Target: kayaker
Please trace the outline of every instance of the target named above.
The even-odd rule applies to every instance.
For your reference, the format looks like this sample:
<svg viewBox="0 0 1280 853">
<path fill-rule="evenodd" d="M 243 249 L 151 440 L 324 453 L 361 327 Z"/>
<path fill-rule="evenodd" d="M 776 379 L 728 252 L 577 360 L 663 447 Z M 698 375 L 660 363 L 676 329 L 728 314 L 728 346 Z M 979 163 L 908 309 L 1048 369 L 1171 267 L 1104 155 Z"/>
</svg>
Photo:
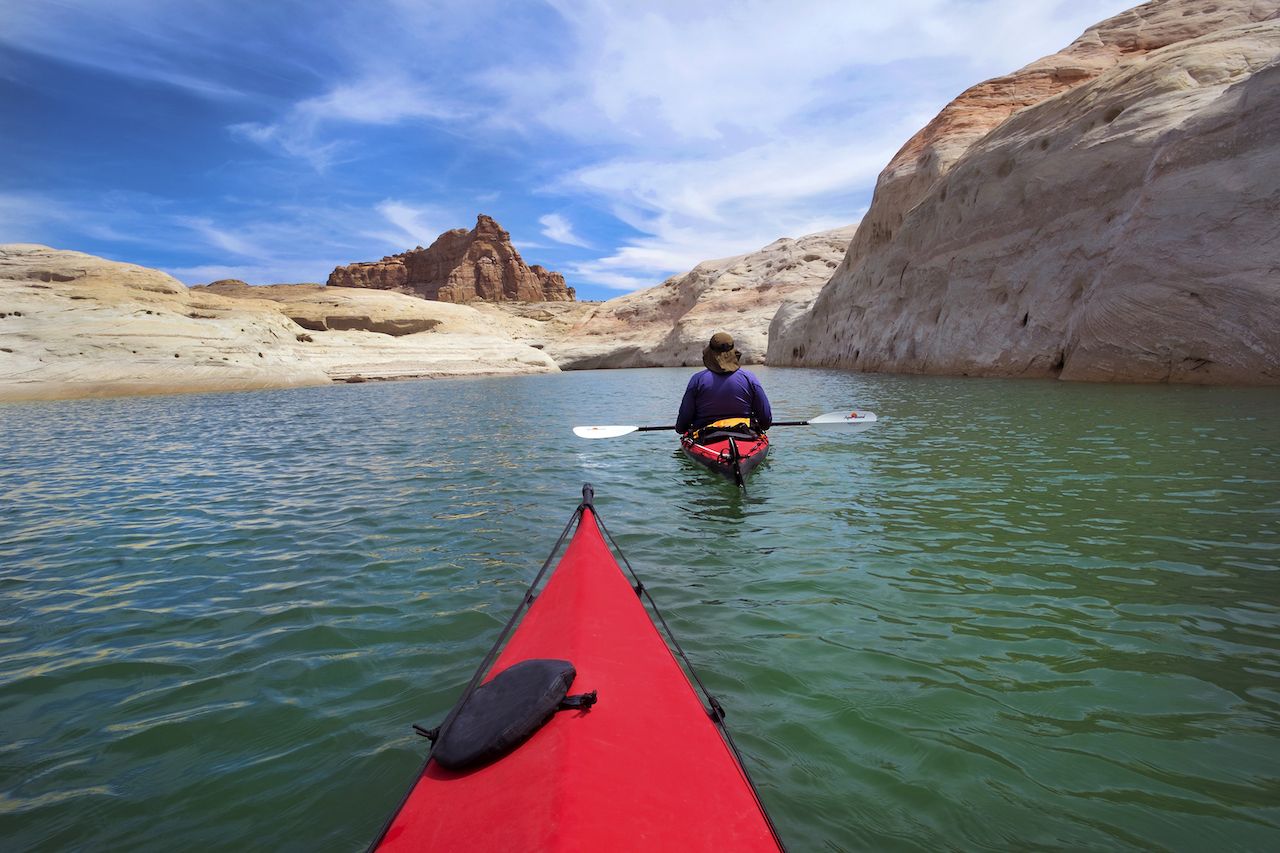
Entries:
<svg viewBox="0 0 1280 853">
<path fill-rule="evenodd" d="M 733 337 L 726 332 L 717 332 L 711 338 L 702 355 L 706 368 L 691 377 L 684 394 L 676 421 L 675 430 L 681 434 L 729 419 L 749 419 L 752 427 L 758 431 L 768 430 L 772 423 L 772 412 L 766 393 L 756 376 L 739 365 L 740 353 L 736 348 Z"/>
</svg>

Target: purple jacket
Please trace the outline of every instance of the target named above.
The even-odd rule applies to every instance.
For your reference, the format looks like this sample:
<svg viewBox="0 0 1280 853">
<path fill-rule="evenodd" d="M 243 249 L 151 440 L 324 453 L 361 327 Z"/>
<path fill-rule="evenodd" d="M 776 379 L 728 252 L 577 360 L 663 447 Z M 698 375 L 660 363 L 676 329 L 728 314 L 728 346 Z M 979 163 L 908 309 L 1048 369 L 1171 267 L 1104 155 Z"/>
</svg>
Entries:
<svg viewBox="0 0 1280 853">
<path fill-rule="evenodd" d="M 704 369 L 691 377 L 681 403 L 675 427 L 677 432 L 683 433 L 692 428 L 699 428 L 720 419 L 736 417 L 753 417 L 761 429 L 766 429 L 773 423 L 770 403 L 758 379 L 749 371 L 740 368 L 731 374 L 723 374 Z"/>
</svg>

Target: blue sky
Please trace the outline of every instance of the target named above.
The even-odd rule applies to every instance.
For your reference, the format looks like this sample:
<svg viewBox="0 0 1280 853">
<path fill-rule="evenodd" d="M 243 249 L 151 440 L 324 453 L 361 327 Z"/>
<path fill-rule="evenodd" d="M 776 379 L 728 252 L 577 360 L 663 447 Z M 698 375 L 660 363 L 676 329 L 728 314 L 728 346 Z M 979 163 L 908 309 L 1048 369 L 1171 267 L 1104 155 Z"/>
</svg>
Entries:
<svg viewBox="0 0 1280 853">
<path fill-rule="evenodd" d="M 966 87 L 1063 48 L 1089 26 L 1133 5 L 1112 0 L 854 0 L 749 2 L 398 0 L 279 2 L 275 0 L 0 0 L 0 242 L 35 242 L 163 269 L 191 285 L 230 276 L 256 283 L 324 281 L 333 266 L 404 251 L 487 213 L 508 229 L 526 261 L 561 271 L 584 299 L 601 299 L 654 284 L 703 260 L 754 250 L 774 240 L 850 224 L 866 211 L 877 174 L 902 143 Z"/>
</svg>

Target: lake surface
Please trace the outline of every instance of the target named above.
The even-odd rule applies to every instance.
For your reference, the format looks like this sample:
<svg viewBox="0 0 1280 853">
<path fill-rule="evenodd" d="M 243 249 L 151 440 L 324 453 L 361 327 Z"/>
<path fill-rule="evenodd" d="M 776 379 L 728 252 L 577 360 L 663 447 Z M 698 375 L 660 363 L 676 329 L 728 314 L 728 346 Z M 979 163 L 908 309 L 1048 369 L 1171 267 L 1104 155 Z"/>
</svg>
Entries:
<svg viewBox="0 0 1280 853">
<path fill-rule="evenodd" d="M 848 408 L 875 410 L 882 421 L 866 433 L 778 427 L 773 452 L 744 495 L 678 455 L 673 434 L 647 433 L 592 443 L 573 438 L 572 424 L 670 424 L 689 370 L 645 370 L 0 406 L 0 836 L 5 850 L 357 850 L 369 842 L 412 779 L 426 747 L 409 726 L 441 720 L 541 564 L 590 480 L 604 521 L 649 587 L 708 687 L 716 693 L 783 838 L 793 850 L 1280 850 L 1280 391 L 879 376 L 829 371 L 759 369 L 780 420 Z"/>
</svg>

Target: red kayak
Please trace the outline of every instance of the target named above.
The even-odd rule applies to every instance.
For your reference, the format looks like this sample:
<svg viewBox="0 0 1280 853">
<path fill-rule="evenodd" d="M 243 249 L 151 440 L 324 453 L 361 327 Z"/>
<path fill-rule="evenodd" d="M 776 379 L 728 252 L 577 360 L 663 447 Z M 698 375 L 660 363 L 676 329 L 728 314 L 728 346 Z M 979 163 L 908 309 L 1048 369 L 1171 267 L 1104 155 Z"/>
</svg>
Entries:
<svg viewBox="0 0 1280 853">
<path fill-rule="evenodd" d="M 750 429 L 744 418 L 739 425 L 720 427 L 716 424 L 684 434 L 681 438 L 681 447 L 689 458 L 715 471 L 737 485 L 744 486 L 746 478 L 765 458 L 769 448 L 769 440 L 767 434 Z"/>
<path fill-rule="evenodd" d="M 540 593 L 537 578 L 520 609 L 526 611 L 491 669 L 484 665 L 437 733 L 432 752 L 412 788 L 375 843 L 377 850 L 586 851 L 653 850 L 720 851 L 779 850 L 782 846 L 723 724 L 721 706 L 708 696 L 708 710 L 640 600 L 649 593 L 626 577 L 605 540 L 595 513 L 590 486 L 583 487 L 583 501 L 560 540 L 578 523 L 568 546 Z M 533 712 L 548 719 L 515 746 L 465 743 L 459 732 L 487 726 L 508 736 L 513 727 L 505 720 L 493 725 L 494 709 L 480 700 L 504 694 L 499 683 L 518 680 L 517 672 L 546 664 L 565 665 L 568 673 L 549 710 Z M 479 761 L 457 770 L 442 767 L 448 741 L 450 761 Z M 565 699 L 558 712 L 553 708 L 571 682 L 572 690 L 592 693 Z"/>
</svg>

